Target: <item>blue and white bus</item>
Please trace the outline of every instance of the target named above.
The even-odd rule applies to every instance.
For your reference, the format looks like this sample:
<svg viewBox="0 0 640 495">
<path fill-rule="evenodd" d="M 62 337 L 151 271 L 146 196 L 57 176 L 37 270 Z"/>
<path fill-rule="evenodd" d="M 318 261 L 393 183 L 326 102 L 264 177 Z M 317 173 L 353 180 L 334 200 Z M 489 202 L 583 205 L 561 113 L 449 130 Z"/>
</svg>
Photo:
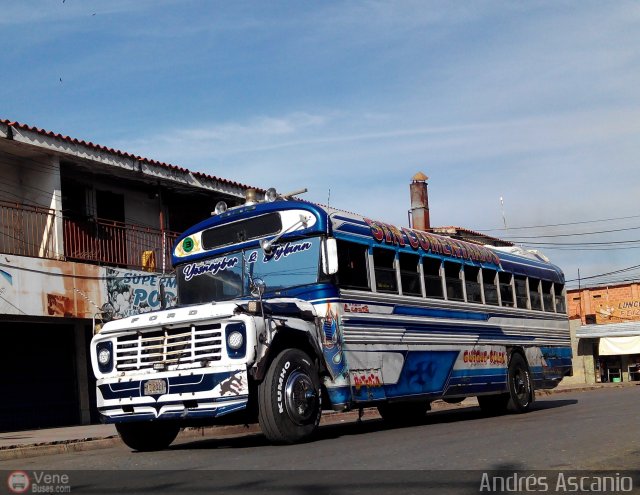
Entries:
<svg viewBox="0 0 640 495">
<path fill-rule="evenodd" d="M 270 193 L 270 201 L 254 201 L 218 212 L 185 232 L 177 241 L 173 253 L 179 304 L 174 308 L 107 322 L 92 341 L 92 362 L 97 380 L 98 409 L 108 422 L 114 422 L 125 444 L 136 450 L 154 450 L 168 447 L 183 426 L 256 421 L 270 442 L 293 443 L 309 437 L 317 427 L 323 409 L 346 410 L 375 406 L 387 421 L 420 421 L 436 398 L 453 402 L 476 395 L 483 412 L 528 411 L 538 389 L 553 388 L 571 371 L 571 350 L 562 271 L 539 255 L 472 243 L 376 221 L 365 217 Z"/>
</svg>

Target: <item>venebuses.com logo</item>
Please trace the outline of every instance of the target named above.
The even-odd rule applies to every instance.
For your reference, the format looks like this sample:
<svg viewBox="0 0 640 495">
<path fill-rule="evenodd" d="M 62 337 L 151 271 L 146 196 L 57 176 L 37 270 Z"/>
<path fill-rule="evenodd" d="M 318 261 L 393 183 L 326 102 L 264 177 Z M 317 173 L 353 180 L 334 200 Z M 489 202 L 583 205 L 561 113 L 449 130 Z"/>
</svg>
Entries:
<svg viewBox="0 0 640 495">
<path fill-rule="evenodd" d="M 10 493 L 17 494 L 32 493 L 55 494 L 71 492 L 70 478 L 68 474 L 64 473 L 53 473 L 41 471 L 36 471 L 28 473 L 24 471 L 19 470 L 8 473 L 7 484 Z"/>
<path fill-rule="evenodd" d="M 29 477 L 27 473 L 23 471 L 15 471 L 10 473 L 7 480 L 7 484 L 9 489 L 11 493 L 20 494 L 27 492 L 30 486 L 30 481 Z"/>
</svg>

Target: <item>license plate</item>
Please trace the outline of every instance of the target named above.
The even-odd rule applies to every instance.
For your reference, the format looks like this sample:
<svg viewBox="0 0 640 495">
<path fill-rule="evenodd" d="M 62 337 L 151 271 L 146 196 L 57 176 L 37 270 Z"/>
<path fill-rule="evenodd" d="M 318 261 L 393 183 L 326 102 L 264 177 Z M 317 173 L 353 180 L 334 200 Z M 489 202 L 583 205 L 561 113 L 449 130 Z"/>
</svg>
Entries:
<svg viewBox="0 0 640 495">
<path fill-rule="evenodd" d="M 165 380 L 159 379 L 155 379 L 153 380 L 149 380 L 144 383 L 144 396 L 155 395 L 159 395 L 166 394 L 167 390 L 167 384 Z"/>
</svg>

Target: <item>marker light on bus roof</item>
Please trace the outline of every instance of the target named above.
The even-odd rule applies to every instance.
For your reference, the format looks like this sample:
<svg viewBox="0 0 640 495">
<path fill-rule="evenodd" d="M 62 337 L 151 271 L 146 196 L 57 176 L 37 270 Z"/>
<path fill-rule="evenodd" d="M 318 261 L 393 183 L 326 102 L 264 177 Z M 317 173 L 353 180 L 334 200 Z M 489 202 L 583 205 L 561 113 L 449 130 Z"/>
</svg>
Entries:
<svg viewBox="0 0 640 495">
<path fill-rule="evenodd" d="M 252 205 L 256 203 L 257 202 L 256 191 L 255 189 L 250 188 L 245 191 L 245 205 Z"/>
<path fill-rule="evenodd" d="M 222 214 L 223 213 L 227 210 L 228 207 L 225 201 L 220 201 L 216 204 L 215 208 L 214 213 L 218 215 Z"/>
<path fill-rule="evenodd" d="M 265 201 L 268 202 L 272 202 L 276 201 L 277 197 L 277 193 L 275 187 L 274 189 L 273 187 L 268 189 L 265 193 Z"/>
</svg>

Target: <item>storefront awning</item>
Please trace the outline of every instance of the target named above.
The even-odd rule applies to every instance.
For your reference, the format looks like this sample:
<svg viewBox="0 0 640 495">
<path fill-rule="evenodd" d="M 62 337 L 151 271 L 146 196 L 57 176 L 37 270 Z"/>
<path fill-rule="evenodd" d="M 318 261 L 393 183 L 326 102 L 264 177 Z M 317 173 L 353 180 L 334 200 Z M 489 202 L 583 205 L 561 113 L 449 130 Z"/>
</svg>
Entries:
<svg viewBox="0 0 640 495">
<path fill-rule="evenodd" d="M 624 337 L 601 337 L 599 341 L 599 355 L 603 356 L 606 355 L 617 355 L 640 354 L 640 336 L 626 336 Z"/>
<path fill-rule="evenodd" d="M 634 321 L 630 322 L 605 324 L 593 324 L 583 325 L 578 328 L 576 332 L 576 337 L 581 338 L 622 337 L 627 337 L 640 336 L 640 321 Z"/>
</svg>

